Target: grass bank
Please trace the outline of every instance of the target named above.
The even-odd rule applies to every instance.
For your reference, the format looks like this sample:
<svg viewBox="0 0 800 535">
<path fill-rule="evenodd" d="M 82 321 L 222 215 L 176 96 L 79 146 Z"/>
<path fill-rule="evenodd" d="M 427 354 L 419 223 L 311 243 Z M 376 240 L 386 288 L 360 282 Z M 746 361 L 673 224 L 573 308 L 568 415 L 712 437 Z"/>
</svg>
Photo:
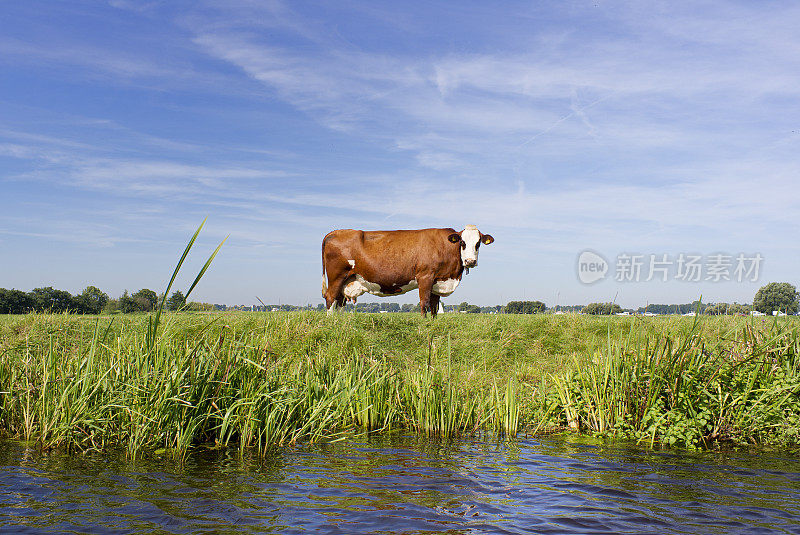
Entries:
<svg viewBox="0 0 800 535">
<path fill-rule="evenodd" d="M 792 317 L 766 321 L 732 317 L 687 318 L 679 317 L 637 318 L 538 315 L 534 316 L 445 314 L 430 322 L 412 314 L 341 314 L 331 317 L 315 312 L 220 314 L 165 314 L 160 331 L 153 335 L 148 316 L 94 317 L 63 315 L 0 316 L 0 433 L 40 442 L 44 446 L 82 450 L 124 447 L 131 457 L 159 450 L 181 456 L 196 444 L 217 444 L 262 450 L 306 440 L 329 438 L 345 431 L 403 428 L 445 436 L 482 431 L 502 435 L 557 429 L 620 435 L 655 444 L 709 447 L 719 443 L 795 444 L 800 441 L 800 329 Z"/>
</svg>

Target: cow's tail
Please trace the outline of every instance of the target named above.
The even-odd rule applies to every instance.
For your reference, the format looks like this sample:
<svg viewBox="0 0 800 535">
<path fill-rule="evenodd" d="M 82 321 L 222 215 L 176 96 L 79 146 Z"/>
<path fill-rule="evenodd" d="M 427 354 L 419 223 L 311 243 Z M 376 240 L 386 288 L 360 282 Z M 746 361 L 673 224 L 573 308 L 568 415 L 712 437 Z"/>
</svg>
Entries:
<svg viewBox="0 0 800 535">
<path fill-rule="evenodd" d="M 325 249 L 326 239 L 323 239 L 322 246 L 322 297 L 325 299 L 328 287 L 327 283 L 325 265 Z"/>
</svg>

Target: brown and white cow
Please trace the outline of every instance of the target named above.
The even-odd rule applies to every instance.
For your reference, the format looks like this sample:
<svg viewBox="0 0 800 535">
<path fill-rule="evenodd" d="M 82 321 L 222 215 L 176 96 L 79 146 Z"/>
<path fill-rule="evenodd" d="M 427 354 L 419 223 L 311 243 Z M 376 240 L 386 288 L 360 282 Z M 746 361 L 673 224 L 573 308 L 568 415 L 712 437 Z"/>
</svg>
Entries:
<svg viewBox="0 0 800 535">
<path fill-rule="evenodd" d="M 329 312 L 344 305 L 345 299 L 355 302 L 360 295 L 367 293 L 383 297 L 403 294 L 415 289 L 419 289 L 422 316 L 429 310 L 434 318 L 438 310 L 440 297 L 452 294 L 460 282 L 464 271 L 476 266 L 480 244 L 488 245 L 495 241 L 491 235 L 481 233 L 475 225 L 468 225 L 460 233 L 451 228 L 389 231 L 334 230 L 326 235 L 322 243 L 323 280 L 322 291 Z"/>
</svg>

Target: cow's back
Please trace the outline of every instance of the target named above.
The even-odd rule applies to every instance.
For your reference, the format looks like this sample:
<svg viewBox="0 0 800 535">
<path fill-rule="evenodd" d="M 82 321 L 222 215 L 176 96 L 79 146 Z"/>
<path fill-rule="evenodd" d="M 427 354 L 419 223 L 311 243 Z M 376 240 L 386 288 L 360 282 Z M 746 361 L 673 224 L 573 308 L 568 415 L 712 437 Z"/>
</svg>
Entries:
<svg viewBox="0 0 800 535">
<path fill-rule="evenodd" d="M 429 271 L 438 271 L 442 266 L 452 264 L 457 269 L 460 262 L 458 248 L 449 243 L 447 238 L 455 230 L 431 228 L 416 230 L 366 231 L 350 229 L 333 230 L 323 239 L 323 257 L 325 262 L 341 265 L 348 263 L 353 271 L 372 281 L 387 285 L 402 284 L 414 278 L 420 270 Z"/>
<path fill-rule="evenodd" d="M 325 246 L 329 245 L 343 251 L 360 252 L 368 256 L 381 255 L 388 251 L 401 251 L 408 254 L 414 252 L 426 253 L 430 255 L 440 255 L 447 247 L 447 237 L 456 231 L 452 229 L 445 229 L 429 228 L 431 229 L 378 231 L 367 231 L 351 229 L 340 229 L 329 232 L 322 241 Z"/>
</svg>

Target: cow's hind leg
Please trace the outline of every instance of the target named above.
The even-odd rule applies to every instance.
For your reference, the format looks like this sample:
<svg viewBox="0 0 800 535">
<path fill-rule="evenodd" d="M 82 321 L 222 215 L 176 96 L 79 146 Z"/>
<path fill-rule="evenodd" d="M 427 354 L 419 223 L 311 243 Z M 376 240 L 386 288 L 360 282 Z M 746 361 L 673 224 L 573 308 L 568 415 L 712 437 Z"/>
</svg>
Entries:
<svg viewBox="0 0 800 535">
<path fill-rule="evenodd" d="M 440 296 L 432 293 L 430 297 L 430 311 L 433 319 L 436 317 L 438 312 L 440 301 Z"/>
<path fill-rule="evenodd" d="M 335 299 L 330 303 L 332 304 L 327 305 L 328 309 L 327 310 L 327 314 L 330 315 L 340 309 L 345 309 L 345 298 L 343 297 Z"/>
<path fill-rule="evenodd" d="M 432 299 L 434 295 L 431 290 L 432 290 L 433 282 L 432 278 L 424 277 L 416 277 L 419 285 L 420 306 L 422 317 L 426 316 L 427 311 L 431 310 Z M 438 305 L 438 296 L 435 296 L 437 307 Z M 435 312 L 432 312 L 432 316 L 435 317 Z"/>
<path fill-rule="evenodd" d="M 329 281 L 330 282 L 325 293 L 326 306 L 329 314 L 336 310 L 336 308 L 344 308 L 345 300 L 344 291 L 345 276 L 343 275 Z"/>
</svg>

